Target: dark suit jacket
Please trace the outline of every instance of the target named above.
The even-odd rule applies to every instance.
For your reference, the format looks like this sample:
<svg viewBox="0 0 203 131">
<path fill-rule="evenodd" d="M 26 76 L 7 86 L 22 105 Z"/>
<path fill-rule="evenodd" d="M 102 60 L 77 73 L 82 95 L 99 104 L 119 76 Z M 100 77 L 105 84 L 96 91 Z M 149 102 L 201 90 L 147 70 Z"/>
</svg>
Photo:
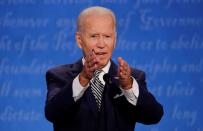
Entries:
<svg viewBox="0 0 203 131">
<path fill-rule="evenodd" d="M 54 129 L 56 131 L 134 131 L 135 123 L 138 122 L 145 124 L 154 124 L 159 122 L 163 114 L 163 110 L 162 105 L 158 103 L 154 97 L 147 89 L 144 72 L 133 68 L 132 76 L 136 79 L 139 86 L 139 95 L 136 107 L 128 102 L 124 95 L 120 95 L 121 92 L 118 81 L 112 77 L 117 75 L 117 65 L 111 60 L 111 65 L 109 70 L 109 74 L 112 78 L 112 83 L 104 85 L 105 87 L 102 104 L 101 110 L 99 113 L 98 111 L 94 96 L 93 95 L 90 88 L 88 88 L 80 99 L 76 103 L 72 96 L 72 83 L 74 79 L 81 71 L 83 66 L 81 59 L 79 61 L 73 64 L 64 65 L 53 68 L 47 71 L 46 75 L 47 85 L 48 90 L 46 103 L 45 110 L 45 115 L 48 120 L 53 123 Z"/>
</svg>

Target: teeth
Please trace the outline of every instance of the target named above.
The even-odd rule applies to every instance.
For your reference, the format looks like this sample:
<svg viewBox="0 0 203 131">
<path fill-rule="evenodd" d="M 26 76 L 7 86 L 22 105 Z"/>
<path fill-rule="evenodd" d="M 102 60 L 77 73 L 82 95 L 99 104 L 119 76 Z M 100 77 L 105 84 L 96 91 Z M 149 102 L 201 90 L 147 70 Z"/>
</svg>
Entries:
<svg viewBox="0 0 203 131">
<path fill-rule="evenodd" d="M 105 54 L 103 53 L 96 53 L 100 55 Z"/>
</svg>

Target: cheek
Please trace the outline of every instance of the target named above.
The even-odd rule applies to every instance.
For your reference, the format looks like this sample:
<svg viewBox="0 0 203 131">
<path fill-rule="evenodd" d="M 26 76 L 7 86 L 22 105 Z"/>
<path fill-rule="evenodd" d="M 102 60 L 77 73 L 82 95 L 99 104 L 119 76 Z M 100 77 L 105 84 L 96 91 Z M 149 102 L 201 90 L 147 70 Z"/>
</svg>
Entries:
<svg viewBox="0 0 203 131">
<path fill-rule="evenodd" d="M 84 44 L 83 49 L 86 55 L 87 53 L 88 55 L 88 51 L 89 52 L 94 48 L 89 44 Z"/>
<path fill-rule="evenodd" d="M 86 41 L 85 45 L 84 46 L 85 50 L 90 51 L 95 48 L 96 44 L 95 43 L 90 41 Z"/>
<path fill-rule="evenodd" d="M 115 47 L 113 44 L 110 48 L 109 46 L 109 52 L 112 53 Z"/>
</svg>

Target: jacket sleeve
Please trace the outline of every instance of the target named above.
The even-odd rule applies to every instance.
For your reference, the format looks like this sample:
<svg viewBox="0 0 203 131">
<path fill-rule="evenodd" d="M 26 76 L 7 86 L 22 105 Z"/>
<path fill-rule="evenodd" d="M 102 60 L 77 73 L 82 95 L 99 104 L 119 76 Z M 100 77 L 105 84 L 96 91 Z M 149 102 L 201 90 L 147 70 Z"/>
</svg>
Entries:
<svg viewBox="0 0 203 131">
<path fill-rule="evenodd" d="M 130 122 L 134 123 L 137 122 L 145 124 L 154 124 L 158 123 L 161 119 L 163 115 L 163 109 L 162 105 L 158 102 L 152 94 L 148 91 L 147 86 L 145 79 L 145 73 L 141 71 L 137 71 L 134 70 L 133 74 L 132 72 L 132 75 L 136 80 L 139 86 L 139 94 L 136 106 L 135 106 L 128 102 L 126 98 L 125 97 L 121 97 L 117 102 L 119 106 L 119 110 L 124 114 L 123 117 L 127 120 L 128 118 L 129 122 Z"/>
<path fill-rule="evenodd" d="M 137 103 L 136 108 L 136 114 L 137 122 L 139 122 L 145 124 L 154 124 L 158 123 L 161 119 L 164 113 L 163 107 L 155 98 L 152 94 L 148 91 L 147 86 L 145 79 L 145 73 L 143 72 L 141 72 L 140 75 L 137 80 L 139 87 L 139 94 Z"/>
<path fill-rule="evenodd" d="M 72 96 L 72 85 L 73 79 L 71 78 L 67 78 L 67 80 L 58 75 L 56 72 L 50 70 L 46 73 L 47 91 L 48 89 L 47 95 L 45 109 L 45 116 L 49 121 L 53 122 L 57 122 L 61 123 L 64 121 L 71 121 L 71 120 L 74 116 L 75 109 L 77 108 L 77 102 L 75 102 Z"/>
</svg>

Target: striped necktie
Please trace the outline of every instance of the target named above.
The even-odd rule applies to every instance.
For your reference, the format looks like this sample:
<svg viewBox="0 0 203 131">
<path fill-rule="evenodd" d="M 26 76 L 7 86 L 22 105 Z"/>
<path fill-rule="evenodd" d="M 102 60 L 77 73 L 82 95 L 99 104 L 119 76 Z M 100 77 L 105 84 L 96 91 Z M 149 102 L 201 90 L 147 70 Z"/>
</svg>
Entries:
<svg viewBox="0 0 203 131">
<path fill-rule="evenodd" d="M 96 72 L 95 70 L 94 77 L 91 81 L 90 84 L 92 92 L 96 100 L 97 105 L 99 110 L 100 110 L 102 99 L 102 95 L 104 88 L 104 84 L 99 80 L 99 76 L 102 71 L 103 70 L 97 70 Z"/>
</svg>

